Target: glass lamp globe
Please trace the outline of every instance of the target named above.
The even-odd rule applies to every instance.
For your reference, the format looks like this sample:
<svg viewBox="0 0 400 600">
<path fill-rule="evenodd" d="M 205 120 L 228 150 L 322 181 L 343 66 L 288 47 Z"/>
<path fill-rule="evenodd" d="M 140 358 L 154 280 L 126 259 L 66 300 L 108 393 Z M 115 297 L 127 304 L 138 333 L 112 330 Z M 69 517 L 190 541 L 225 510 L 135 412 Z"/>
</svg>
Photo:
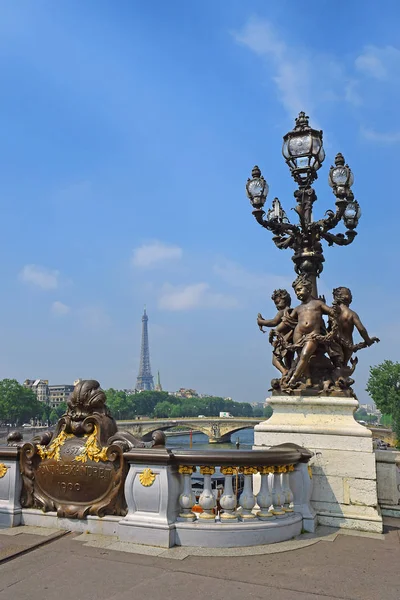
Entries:
<svg viewBox="0 0 400 600">
<path fill-rule="evenodd" d="M 331 187 L 335 190 L 339 191 L 339 193 L 342 188 L 344 190 L 349 188 L 353 185 L 354 181 L 354 176 L 349 166 L 345 164 L 345 160 L 342 154 L 338 153 L 335 158 L 335 166 L 331 166 L 328 177 L 328 182 Z"/>
<path fill-rule="evenodd" d="M 258 166 L 255 166 L 252 171 L 252 178 L 247 180 L 246 187 L 246 192 L 249 199 L 251 203 L 254 208 L 261 208 L 264 206 L 269 189 L 269 187 L 266 181 L 262 175 L 260 170 Z"/>
<path fill-rule="evenodd" d="M 351 200 L 347 205 L 343 216 L 345 224 L 348 229 L 353 229 L 356 227 L 361 216 L 361 210 L 359 204 L 356 200 Z"/>
<path fill-rule="evenodd" d="M 304 112 L 300 112 L 296 120 L 295 128 L 284 136 L 283 141 L 282 153 L 291 171 L 291 173 L 297 183 L 302 186 L 310 185 L 317 177 L 317 170 L 320 168 L 325 157 L 325 152 L 323 148 L 322 139 L 323 135 L 322 131 L 315 130 L 310 127 L 308 119 Z"/>
</svg>

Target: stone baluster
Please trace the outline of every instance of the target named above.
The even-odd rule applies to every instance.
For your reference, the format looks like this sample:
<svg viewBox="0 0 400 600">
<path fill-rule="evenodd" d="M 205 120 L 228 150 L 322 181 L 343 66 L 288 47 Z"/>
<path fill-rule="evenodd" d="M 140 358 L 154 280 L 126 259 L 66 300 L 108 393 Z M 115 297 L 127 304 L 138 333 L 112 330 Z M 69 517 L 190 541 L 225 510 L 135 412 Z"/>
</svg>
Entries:
<svg viewBox="0 0 400 600">
<path fill-rule="evenodd" d="M 290 488 L 290 484 L 289 473 L 294 471 L 294 465 L 288 465 L 285 472 L 281 474 L 282 480 L 281 478 L 282 492 L 284 497 L 284 501 L 283 508 L 285 512 L 293 512 L 293 498 L 294 500 L 293 494 Z"/>
<path fill-rule="evenodd" d="M 283 509 L 284 497 L 282 492 L 281 483 L 281 474 L 286 471 L 286 466 L 278 466 L 274 467 L 274 471 L 272 477 L 272 501 L 273 505 L 272 512 L 274 516 L 280 517 L 285 516 L 286 512 Z"/>
<path fill-rule="evenodd" d="M 252 511 L 256 503 L 252 487 L 253 479 L 253 475 L 257 473 L 258 471 L 257 467 L 243 467 L 239 469 L 244 475 L 244 486 L 243 491 L 239 499 L 239 503 L 242 509 L 239 517 L 243 520 L 255 519 L 256 518 Z"/>
<path fill-rule="evenodd" d="M 211 482 L 211 477 L 215 472 L 215 467 L 211 466 L 200 466 L 200 472 L 204 477 L 204 481 L 203 490 L 199 498 L 199 504 L 203 511 L 199 514 L 199 519 L 209 519 L 207 520 L 215 519 L 215 515 L 213 510 L 216 506 L 216 500 L 214 495 L 212 491 Z"/>
<path fill-rule="evenodd" d="M 225 477 L 224 486 L 224 490 L 219 502 L 221 507 L 223 511 L 220 515 L 221 522 L 231 522 L 238 521 L 236 509 L 237 503 L 236 495 L 233 491 L 233 486 L 232 479 L 234 474 L 236 474 L 236 468 L 231 466 L 223 466 L 220 470 Z"/>
<path fill-rule="evenodd" d="M 261 520 L 267 520 L 275 517 L 269 509 L 272 503 L 272 498 L 269 487 L 269 474 L 272 474 L 274 471 L 274 467 L 267 466 L 263 466 L 258 469 L 261 476 L 261 483 L 260 490 L 256 498 L 258 506 L 261 508 L 257 513 L 257 517 Z"/>
<path fill-rule="evenodd" d="M 179 472 L 183 477 L 183 490 L 179 497 L 179 501 L 181 509 L 178 520 L 187 521 L 194 521 L 196 518 L 195 514 L 192 512 L 192 508 L 195 504 L 196 500 L 195 496 L 192 490 L 192 483 L 191 481 L 192 473 L 196 471 L 196 467 L 190 466 L 181 465 L 179 468 Z"/>
</svg>

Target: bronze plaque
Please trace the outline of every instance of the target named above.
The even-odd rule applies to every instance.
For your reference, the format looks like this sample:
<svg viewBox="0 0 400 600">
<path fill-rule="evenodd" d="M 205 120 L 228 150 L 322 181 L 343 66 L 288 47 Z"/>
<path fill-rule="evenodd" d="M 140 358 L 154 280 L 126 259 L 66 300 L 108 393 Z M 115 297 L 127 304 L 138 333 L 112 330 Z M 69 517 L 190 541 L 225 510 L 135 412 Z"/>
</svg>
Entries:
<svg viewBox="0 0 400 600">
<path fill-rule="evenodd" d="M 84 462 L 78 461 L 88 437 L 80 439 L 75 437 L 71 439 L 67 439 L 60 449 L 60 461 L 53 458 L 42 459 L 37 466 L 35 477 L 37 486 L 57 504 L 66 504 L 83 505 L 96 503 L 109 494 L 115 484 L 115 478 L 119 465 L 109 461 L 95 461 L 87 458 Z"/>
</svg>

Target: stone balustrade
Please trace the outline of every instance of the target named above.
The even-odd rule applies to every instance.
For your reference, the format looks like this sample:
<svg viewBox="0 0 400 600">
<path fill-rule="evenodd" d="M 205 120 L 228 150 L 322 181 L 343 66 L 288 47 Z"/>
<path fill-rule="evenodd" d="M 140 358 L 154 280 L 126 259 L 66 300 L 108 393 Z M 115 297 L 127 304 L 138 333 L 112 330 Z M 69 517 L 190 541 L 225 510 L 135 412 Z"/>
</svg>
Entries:
<svg viewBox="0 0 400 600">
<path fill-rule="evenodd" d="M 315 515 L 310 504 L 312 481 L 307 463 L 313 454 L 303 448 L 289 444 L 264 450 L 232 451 L 159 450 L 135 449 L 124 455 L 130 467 L 125 486 L 125 494 L 128 505 L 128 514 L 120 523 L 120 538 L 128 540 L 134 535 L 136 540 L 145 543 L 151 528 L 151 537 L 160 543 L 161 530 L 167 536 L 169 545 L 224 547 L 255 545 L 285 540 L 299 534 L 302 530 L 313 531 L 315 526 Z M 158 488 L 154 489 L 155 482 L 147 487 L 140 483 L 140 477 L 145 471 L 158 482 Z M 144 519 L 147 525 L 145 535 L 143 527 Z"/>
<path fill-rule="evenodd" d="M 177 545 L 191 546 L 230 547 L 258 545 L 290 539 L 304 531 L 314 531 L 315 517 L 310 503 L 312 482 L 308 466 L 312 453 L 294 444 L 284 444 L 270 449 L 245 451 L 239 450 L 221 451 L 169 450 L 162 446 L 150 448 L 135 448 L 123 454 L 126 470 L 124 477 L 124 494 L 127 508 L 125 516 L 107 515 L 103 517 L 89 516 L 82 518 L 60 518 L 56 512 L 20 507 L 21 478 L 19 464 L 19 448 L 0 448 L 0 467 L 3 462 L 3 475 L 0 474 L 0 526 L 32 525 L 116 535 L 123 541 L 166 547 Z M 75 472 L 68 471 L 70 478 Z"/>
</svg>

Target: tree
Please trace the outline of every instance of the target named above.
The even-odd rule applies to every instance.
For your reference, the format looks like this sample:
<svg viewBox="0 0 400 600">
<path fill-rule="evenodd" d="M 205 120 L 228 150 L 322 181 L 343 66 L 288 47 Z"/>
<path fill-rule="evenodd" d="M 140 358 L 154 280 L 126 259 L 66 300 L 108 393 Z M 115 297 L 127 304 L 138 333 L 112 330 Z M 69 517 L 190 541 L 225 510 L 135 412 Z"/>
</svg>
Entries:
<svg viewBox="0 0 400 600">
<path fill-rule="evenodd" d="M 273 412 L 272 406 L 268 405 L 264 408 L 264 416 L 267 420 L 268 419 L 272 416 Z"/>
<path fill-rule="evenodd" d="M 253 416 L 257 418 L 259 417 L 259 418 L 263 417 L 264 411 L 262 407 L 261 406 L 259 407 L 254 407 L 253 410 Z"/>
<path fill-rule="evenodd" d="M 112 416 L 116 419 L 128 419 L 133 417 L 136 415 L 134 402 L 133 400 L 134 396 L 130 396 L 125 392 L 121 390 L 116 390 L 111 388 L 106 391 L 107 404 L 111 412 Z"/>
<path fill-rule="evenodd" d="M 43 406 L 37 399 L 35 393 L 29 388 L 23 386 L 14 379 L 4 379 L 0 381 L 0 421 L 20 424 L 40 415 Z"/>
<path fill-rule="evenodd" d="M 154 409 L 154 416 L 157 418 L 166 418 L 170 417 L 172 412 L 175 407 L 172 403 L 167 401 L 157 403 Z"/>
<path fill-rule="evenodd" d="M 354 413 L 354 417 L 357 421 L 362 420 L 367 421 L 368 417 L 368 414 L 365 408 L 360 408 Z"/>
<path fill-rule="evenodd" d="M 58 418 L 59 418 L 67 412 L 67 403 L 65 402 L 60 402 L 62 403 L 58 404 L 56 408 L 54 409 L 56 413 Z"/>
<path fill-rule="evenodd" d="M 400 363 L 386 360 L 379 365 L 370 368 L 370 374 L 366 389 L 378 408 L 386 415 L 390 415 L 393 420 L 393 429 L 397 438 L 397 444 L 400 445 Z"/>
<path fill-rule="evenodd" d="M 53 409 L 50 414 L 49 419 L 51 424 L 56 424 L 59 418 L 57 411 L 54 409 Z"/>
</svg>

